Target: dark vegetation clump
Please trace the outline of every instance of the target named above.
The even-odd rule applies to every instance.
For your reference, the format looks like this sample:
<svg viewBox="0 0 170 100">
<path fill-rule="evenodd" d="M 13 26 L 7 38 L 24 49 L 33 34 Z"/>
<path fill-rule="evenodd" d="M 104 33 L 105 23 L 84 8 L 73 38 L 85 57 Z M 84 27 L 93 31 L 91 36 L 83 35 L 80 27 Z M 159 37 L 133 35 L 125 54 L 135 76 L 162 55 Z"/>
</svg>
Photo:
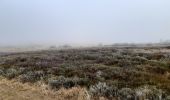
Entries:
<svg viewBox="0 0 170 100">
<path fill-rule="evenodd" d="M 50 79 L 48 82 L 48 83 L 52 90 L 53 89 L 60 89 L 62 87 L 67 88 L 71 88 L 77 86 L 87 86 L 88 84 L 88 80 L 86 79 L 76 77 L 72 78 L 66 78 L 63 76 L 59 76 L 58 78 L 54 79 Z"/>
<path fill-rule="evenodd" d="M 16 53 L 1 55 L 0 58 L 0 75 L 9 79 L 16 79 L 24 83 L 26 82 L 33 83 L 40 81 L 48 84 L 51 89 L 57 90 L 62 87 L 69 88 L 77 86 L 86 87 L 89 91 L 92 96 L 101 96 L 109 98 L 109 99 L 114 98 L 121 100 L 142 100 L 146 99 L 151 100 L 167 100 L 170 94 L 170 56 L 169 47 L 165 48 L 118 48 L 106 47 L 104 48 L 98 48 L 78 49 L 56 50 L 52 50 L 32 52 Z"/>
<path fill-rule="evenodd" d="M 19 77 L 19 80 L 24 83 L 27 82 L 32 82 L 30 83 L 36 82 L 44 78 L 45 78 L 44 73 L 43 71 L 30 71 L 28 72 L 27 72 L 23 74 L 22 73 Z"/>
</svg>

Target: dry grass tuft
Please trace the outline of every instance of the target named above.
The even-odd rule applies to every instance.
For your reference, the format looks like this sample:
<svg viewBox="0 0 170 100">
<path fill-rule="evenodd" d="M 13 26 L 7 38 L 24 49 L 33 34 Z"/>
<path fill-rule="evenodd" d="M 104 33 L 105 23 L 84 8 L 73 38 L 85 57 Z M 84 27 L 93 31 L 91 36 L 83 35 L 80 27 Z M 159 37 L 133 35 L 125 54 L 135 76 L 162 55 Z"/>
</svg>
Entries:
<svg viewBox="0 0 170 100">
<path fill-rule="evenodd" d="M 67 89 L 61 88 L 60 90 L 56 91 L 55 92 L 49 89 L 46 85 L 42 84 L 40 89 L 40 84 L 36 85 L 26 83 L 24 84 L 21 83 L 16 81 L 17 80 L 8 80 L 4 78 L 1 77 L 0 80 L 0 100 L 91 100 L 89 95 L 86 89 L 84 88 L 76 87 L 70 88 L 72 89 Z"/>
</svg>

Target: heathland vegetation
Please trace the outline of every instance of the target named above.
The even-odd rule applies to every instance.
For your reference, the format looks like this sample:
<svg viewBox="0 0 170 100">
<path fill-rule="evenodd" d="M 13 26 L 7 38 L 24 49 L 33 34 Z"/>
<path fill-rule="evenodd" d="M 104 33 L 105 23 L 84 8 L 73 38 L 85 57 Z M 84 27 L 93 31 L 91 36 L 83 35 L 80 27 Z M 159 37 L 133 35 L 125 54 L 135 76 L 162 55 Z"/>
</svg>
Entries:
<svg viewBox="0 0 170 100">
<path fill-rule="evenodd" d="M 75 87 L 81 87 L 86 89 L 91 99 L 95 99 L 98 100 L 99 97 L 103 97 L 107 99 L 124 100 L 142 100 L 146 99 L 151 100 L 170 100 L 170 47 L 141 47 L 128 47 L 124 48 L 108 47 L 104 47 L 102 48 L 88 48 L 78 49 L 56 50 L 48 50 L 29 52 L 16 53 L 6 54 L 1 55 L 0 60 L 0 75 L 10 80 L 14 79 L 22 83 L 27 83 L 36 84 L 40 82 L 47 85 L 51 90 L 56 91 L 62 88 L 69 89 Z"/>
</svg>

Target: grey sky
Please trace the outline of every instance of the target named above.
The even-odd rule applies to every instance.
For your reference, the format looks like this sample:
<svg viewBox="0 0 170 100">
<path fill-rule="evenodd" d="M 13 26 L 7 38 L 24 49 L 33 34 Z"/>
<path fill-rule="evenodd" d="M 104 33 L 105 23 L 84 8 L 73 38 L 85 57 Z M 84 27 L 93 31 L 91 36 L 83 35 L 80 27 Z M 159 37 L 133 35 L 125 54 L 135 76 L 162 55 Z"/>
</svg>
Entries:
<svg viewBox="0 0 170 100">
<path fill-rule="evenodd" d="M 165 40 L 170 39 L 170 0 L 0 0 L 0 45 L 27 44 L 42 44 L 46 43 L 59 44 L 64 43 L 89 44 L 101 43 L 134 42 L 158 42 L 160 39 Z"/>
</svg>

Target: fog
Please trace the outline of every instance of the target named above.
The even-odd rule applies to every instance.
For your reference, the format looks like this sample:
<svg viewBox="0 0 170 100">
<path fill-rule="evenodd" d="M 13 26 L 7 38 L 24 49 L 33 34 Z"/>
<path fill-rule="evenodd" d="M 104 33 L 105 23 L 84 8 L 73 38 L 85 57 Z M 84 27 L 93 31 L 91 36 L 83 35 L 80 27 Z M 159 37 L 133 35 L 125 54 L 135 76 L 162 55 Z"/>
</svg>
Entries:
<svg viewBox="0 0 170 100">
<path fill-rule="evenodd" d="M 170 1 L 168 0 L 0 0 L 0 45 L 12 45 L 49 44 L 56 44 L 54 45 L 63 44 L 96 44 L 100 43 L 104 44 L 121 43 L 135 43 L 158 42 L 161 40 L 170 40 Z"/>
</svg>

